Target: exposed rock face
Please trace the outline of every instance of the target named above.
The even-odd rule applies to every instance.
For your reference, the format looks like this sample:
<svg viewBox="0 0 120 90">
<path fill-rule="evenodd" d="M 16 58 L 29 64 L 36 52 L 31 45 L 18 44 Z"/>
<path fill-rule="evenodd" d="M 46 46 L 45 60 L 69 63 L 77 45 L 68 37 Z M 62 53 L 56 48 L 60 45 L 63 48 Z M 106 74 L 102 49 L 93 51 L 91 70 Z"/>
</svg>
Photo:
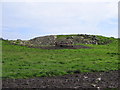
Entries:
<svg viewBox="0 0 120 90">
<path fill-rule="evenodd" d="M 64 36 L 64 35 L 61 37 L 59 37 L 55 35 L 46 36 L 42 37 L 39 37 L 29 40 L 30 43 L 36 45 L 49 45 L 64 46 L 72 46 L 74 44 L 79 44 L 77 43 L 81 44 L 79 43 L 84 44 L 97 44 L 95 45 L 100 44 L 106 44 L 110 42 L 111 41 L 101 41 L 100 38 L 96 37 L 98 36 L 92 35 L 88 35 L 84 34 L 86 35 L 80 34 L 76 35 L 75 35 L 71 36 L 73 35 L 69 36 L 71 35 L 66 36 L 68 35 Z"/>
<path fill-rule="evenodd" d="M 54 35 L 49 36 L 39 37 L 29 40 L 31 44 L 40 45 L 54 45 L 56 40 L 56 36 Z"/>
<path fill-rule="evenodd" d="M 86 36 L 82 36 L 78 35 L 80 36 L 75 36 L 73 37 L 73 41 L 76 45 L 77 43 L 88 44 L 97 44 L 98 42 L 97 43 L 98 39 L 96 37 L 85 35 Z"/>
<path fill-rule="evenodd" d="M 73 40 L 68 38 L 69 39 L 60 40 L 56 40 L 55 45 L 55 46 L 64 47 L 73 47 L 74 42 L 73 41 Z"/>
<path fill-rule="evenodd" d="M 97 44 L 95 45 L 102 44 L 102 45 L 105 44 L 109 43 L 112 41 L 108 39 L 110 38 L 106 39 L 108 38 L 101 38 L 97 36 L 93 35 L 79 34 L 75 34 L 77 35 L 54 35 L 39 37 L 37 37 L 33 39 L 27 41 L 23 41 L 19 39 L 17 41 L 13 41 L 13 43 L 16 43 L 22 45 L 36 46 L 47 45 L 49 46 L 50 45 L 64 47 L 68 46 L 72 46 L 74 44 Z"/>
</svg>

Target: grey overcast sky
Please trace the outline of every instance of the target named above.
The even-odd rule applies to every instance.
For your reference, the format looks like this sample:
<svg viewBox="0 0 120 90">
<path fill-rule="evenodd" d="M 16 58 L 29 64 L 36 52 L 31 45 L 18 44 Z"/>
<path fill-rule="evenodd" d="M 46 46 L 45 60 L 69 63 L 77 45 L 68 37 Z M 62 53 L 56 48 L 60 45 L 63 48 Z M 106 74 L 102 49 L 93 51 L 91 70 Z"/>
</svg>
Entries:
<svg viewBox="0 0 120 90">
<path fill-rule="evenodd" d="M 91 0 L 91 2 L 87 0 L 84 2 L 80 0 L 79 2 L 76 0 L 75 1 L 69 0 L 71 1 L 66 0 L 64 1 L 62 0 L 58 2 L 55 2 L 55 0 L 49 0 L 51 1 L 46 0 L 43 2 L 38 2 L 38 0 L 27 0 L 16 2 L 14 1 L 16 0 L 11 0 L 11 3 L 6 0 L 3 1 L 5 2 L 2 2 L 2 14 L 0 15 L 2 18 L 2 22 L 0 22 L 0 26 L 2 26 L 2 37 L 6 39 L 20 39 L 27 40 L 35 37 L 48 35 L 67 34 L 94 34 L 106 36 L 111 37 L 118 37 L 118 4 L 117 0 L 100 0 L 100 3 L 99 1 Z"/>
</svg>

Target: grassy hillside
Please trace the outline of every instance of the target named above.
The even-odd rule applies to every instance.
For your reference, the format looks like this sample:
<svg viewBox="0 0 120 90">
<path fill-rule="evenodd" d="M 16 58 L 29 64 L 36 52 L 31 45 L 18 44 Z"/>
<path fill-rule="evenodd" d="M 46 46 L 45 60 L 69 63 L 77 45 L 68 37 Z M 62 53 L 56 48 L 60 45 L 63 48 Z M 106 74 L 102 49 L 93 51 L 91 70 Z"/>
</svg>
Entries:
<svg viewBox="0 0 120 90">
<path fill-rule="evenodd" d="M 23 78 L 34 77 L 51 76 L 60 75 L 77 73 L 84 72 L 93 72 L 113 70 L 117 70 L 119 69 L 118 66 L 120 64 L 118 58 L 118 56 L 120 53 L 118 53 L 118 40 L 117 40 L 113 38 L 108 38 L 110 39 L 114 42 L 111 43 L 106 45 L 98 45 L 88 44 L 84 46 L 89 46 L 94 48 L 88 49 L 68 49 L 50 50 L 46 50 L 34 48 L 29 48 L 25 46 L 10 45 L 9 41 L 3 41 L 2 46 L 2 55 L 3 75 L 2 77 L 5 78 Z M 107 39 L 105 38 L 105 36 L 103 40 Z M 82 45 L 84 45 L 83 43 Z"/>
</svg>

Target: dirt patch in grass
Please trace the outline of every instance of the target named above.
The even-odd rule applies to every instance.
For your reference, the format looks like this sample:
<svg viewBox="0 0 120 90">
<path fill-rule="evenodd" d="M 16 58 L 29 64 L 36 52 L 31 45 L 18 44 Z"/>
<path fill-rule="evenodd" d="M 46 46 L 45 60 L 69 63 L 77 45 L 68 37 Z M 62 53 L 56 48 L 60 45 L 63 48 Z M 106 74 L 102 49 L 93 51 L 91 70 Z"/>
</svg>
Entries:
<svg viewBox="0 0 120 90">
<path fill-rule="evenodd" d="M 2 84 L 3 88 L 79 88 L 77 89 L 82 88 L 98 88 L 97 90 L 102 90 L 100 89 L 99 88 L 118 88 L 119 86 L 119 82 L 118 84 L 119 79 L 119 75 L 118 75 L 120 71 L 120 70 L 116 70 L 116 71 L 99 72 L 83 73 L 79 73 L 67 75 L 62 76 L 46 77 L 40 77 L 25 79 L 7 79 L 3 80 Z"/>
<path fill-rule="evenodd" d="M 91 48 L 91 47 L 80 45 L 74 45 L 72 46 L 42 46 L 36 47 L 38 46 L 34 47 L 36 46 L 27 46 L 31 48 L 35 48 L 48 49 L 78 49 L 87 48 L 85 49 Z"/>
</svg>

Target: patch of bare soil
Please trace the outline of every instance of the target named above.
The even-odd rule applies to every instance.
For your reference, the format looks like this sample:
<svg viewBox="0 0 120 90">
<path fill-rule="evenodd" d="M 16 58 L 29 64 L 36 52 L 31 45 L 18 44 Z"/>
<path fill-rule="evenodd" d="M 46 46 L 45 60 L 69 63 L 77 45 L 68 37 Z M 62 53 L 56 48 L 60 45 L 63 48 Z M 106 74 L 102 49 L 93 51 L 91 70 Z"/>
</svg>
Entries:
<svg viewBox="0 0 120 90">
<path fill-rule="evenodd" d="M 37 47 L 27 46 L 31 48 L 35 48 L 48 49 L 76 49 L 87 48 L 85 49 L 90 48 L 92 47 L 89 47 L 81 45 L 75 45 L 73 46 L 45 46 L 41 47 L 43 46 L 39 47 Z"/>
<path fill-rule="evenodd" d="M 115 70 L 117 71 L 100 72 L 83 73 L 74 74 L 61 76 L 47 77 L 40 77 L 25 79 L 6 79 L 2 81 L 3 85 L 2 84 L 3 88 L 70 88 L 79 89 L 81 90 L 81 88 L 93 88 L 91 89 L 96 88 L 98 90 L 102 90 L 104 88 L 117 88 L 119 87 L 119 83 L 118 83 L 120 75 L 119 77 L 118 72 L 119 74 L 120 70 Z M 118 88 L 117 90 L 119 90 Z"/>
</svg>

